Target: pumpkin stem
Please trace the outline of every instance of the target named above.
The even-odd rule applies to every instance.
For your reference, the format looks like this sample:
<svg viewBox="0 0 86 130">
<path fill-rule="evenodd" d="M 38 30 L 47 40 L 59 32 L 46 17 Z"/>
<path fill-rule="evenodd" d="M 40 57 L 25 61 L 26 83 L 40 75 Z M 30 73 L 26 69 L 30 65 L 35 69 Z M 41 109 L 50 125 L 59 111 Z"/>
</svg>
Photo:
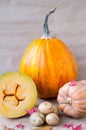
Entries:
<svg viewBox="0 0 86 130">
<path fill-rule="evenodd" d="M 48 18 L 51 14 L 55 12 L 56 8 L 55 6 L 53 9 L 49 11 L 47 15 L 45 16 L 44 25 L 44 34 L 42 38 L 47 38 L 45 39 L 50 38 L 50 34 L 48 26 Z"/>
<path fill-rule="evenodd" d="M 72 105 L 72 99 L 71 98 L 67 98 L 67 101 L 64 101 L 58 103 L 60 104 L 67 104 Z"/>
</svg>

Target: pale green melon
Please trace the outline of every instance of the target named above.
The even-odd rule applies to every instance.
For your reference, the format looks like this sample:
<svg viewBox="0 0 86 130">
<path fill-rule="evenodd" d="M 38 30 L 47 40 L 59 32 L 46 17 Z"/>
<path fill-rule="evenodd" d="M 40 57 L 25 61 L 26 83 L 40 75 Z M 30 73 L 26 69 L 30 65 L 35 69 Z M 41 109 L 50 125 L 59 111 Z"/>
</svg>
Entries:
<svg viewBox="0 0 86 130">
<path fill-rule="evenodd" d="M 36 86 L 32 79 L 28 76 L 26 76 L 26 75 L 19 72 L 8 72 L 10 73 L 6 73 L 1 76 L 0 77 L 0 114 L 8 118 L 15 118 L 23 116 L 26 114 L 28 109 L 32 109 L 34 106 L 36 102 L 37 96 L 37 91 Z"/>
</svg>

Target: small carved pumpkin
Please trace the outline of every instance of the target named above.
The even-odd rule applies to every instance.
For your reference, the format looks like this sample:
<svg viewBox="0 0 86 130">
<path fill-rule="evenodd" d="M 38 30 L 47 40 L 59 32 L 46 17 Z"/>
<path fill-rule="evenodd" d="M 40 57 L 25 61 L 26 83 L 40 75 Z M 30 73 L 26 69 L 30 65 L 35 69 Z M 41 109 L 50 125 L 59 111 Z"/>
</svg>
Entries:
<svg viewBox="0 0 86 130">
<path fill-rule="evenodd" d="M 82 80 L 77 82 L 75 81 L 69 82 L 64 85 L 64 86 L 60 88 L 58 93 L 57 100 L 59 104 L 60 109 L 64 112 L 64 114 L 72 117 L 77 118 L 84 116 L 86 116 L 86 80 Z"/>
<path fill-rule="evenodd" d="M 48 11 L 50 12 L 46 15 L 44 25 L 44 34 L 42 38 L 39 38 L 33 41 L 28 47 L 21 60 L 20 65 L 20 71 L 27 74 L 28 75 L 35 81 L 37 87 L 38 95 L 39 97 L 46 98 L 51 98 L 56 97 L 58 92 L 59 88 L 67 82 L 77 78 L 77 75 L 78 69 L 76 61 L 73 55 L 69 50 L 65 44 L 60 40 L 56 38 L 52 38 L 50 35 L 48 27 L 48 19 L 49 15 L 50 15 L 54 12 L 56 8 L 52 9 L 54 10 Z"/>
</svg>

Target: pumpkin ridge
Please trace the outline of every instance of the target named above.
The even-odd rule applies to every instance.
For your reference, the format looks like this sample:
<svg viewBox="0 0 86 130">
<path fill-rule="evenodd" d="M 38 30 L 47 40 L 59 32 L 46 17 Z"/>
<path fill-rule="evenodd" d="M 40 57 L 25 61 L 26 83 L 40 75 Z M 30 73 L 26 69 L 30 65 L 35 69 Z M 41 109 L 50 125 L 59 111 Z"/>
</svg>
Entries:
<svg viewBox="0 0 86 130">
<path fill-rule="evenodd" d="M 79 99 L 80 100 L 74 99 L 74 101 L 80 103 L 80 105 L 83 105 L 81 106 L 86 105 L 85 103 L 84 105 L 84 101 L 86 101 L 86 99 L 83 99 L 83 102 L 81 98 L 81 100 Z"/>
<path fill-rule="evenodd" d="M 35 71 L 36 73 L 34 74 L 35 75 L 34 77 L 36 77 L 36 74 L 37 72 L 36 71 L 37 71 L 37 67 L 36 67 L 35 61 L 36 61 L 37 57 L 38 57 L 38 51 L 39 51 L 41 44 L 42 41 L 40 40 L 39 42 L 36 43 L 36 41 L 34 41 L 34 47 L 36 45 L 36 47 L 35 49 L 34 52 L 32 51 L 32 53 L 34 53 L 34 54 L 32 54 L 33 57 L 32 57 L 32 59 L 31 59 L 31 65 L 30 65 L 31 67 L 30 67 L 31 76 L 32 78 L 35 79 L 33 78 L 32 72 Z M 37 45 L 36 44 L 37 44 Z M 30 60 L 30 59 L 29 60 Z M 29 67 L 29 66 L 28 66 Z M 36 71 L 35 70 L 36 70 Z M 27 72 L 26 73 L 27 73 Z"/>
<path fill-rule="evenodd" d="M 82 100 L 85 97 L 86 94 L 84 95 L 82 93 L 84 91 L 85 88 L 81 88 L 80 89 L 78 88 L 77 92 L 71 97 L 74 98 L 75 100 Z M 78 97 L 78 95 L 82 95 Z M 70 91 L 71 92 L 71 91 Z M 81 96 L 82 96 L 82 97 Z M 84 96 L 84 97 L 83 96 Z"/>
<path fill-rule="evenodd" d="M 56 45 L 53 39 L 52 38 L 49 42 L 50 51 L 51 55 L 52 69 L 51 68 L 52 72 L 52 75 L 50 76 L 53 76 L 53 79 L 58 79 L 56 80 L 52 80 L 54 88 L 52 89 L 55 89 L 56 93 L 57 93 L 57 92 L 59 88 L 59 87 L 56 88 L 55 86 L 59 86 L 59 82 L 60 76 L 61 75 L 59 69 L 59 65 L 57 63 L 56 55 L 55 46 L 53 45 Z M 54 63 L 53 61 L 54 59 Z M 58 74 L 59 72 L 59 76 Z M 58 62 L 59 62 L 59 61 L 58 60 Z M 51 66 L 50 65 L 50 67 L 51 67 Z"/>
<path fill-rule="evenodd" d="M 60 52 L 59 54 L 59 52 L 57 53 L 59 47 L 59 45 L 57 45 L 56 41 L 52 38 L 50 43 L 52 43 L 50 45 L 52 49 L 51 51 L 52 57 L 52 62 L 54 60 L 53 64 L 54 68 L 53 66 L 55 76 L 57 79 L 55 84 L 56 84 L 57 87 L 58 85 L 58 89 L 63 85 L 62 82 L 60 84 L 60 79 L 63 80 L 62 75 L 63 77 L 62 72 L 63 71 L 61 71 L 63 67 L 62 67 L 60 58 L 59 57 Z M 57 54 L 59 55 L 57 57 L 56 53 Z M 57 61 L 58 61 L 58 62 L 57 63 Z"/>
<path fill-rule="evenodd" d="M 41 86 L 39 87 L 38 88 L 38 93 L 39 93 L 44 96 L 48 94 L 43 91 L 45 91 L 46 85 L 49 89 L 49 85 L 48 87 L 47 85 L 47 82 L 51 81 L 46 79 L 49 78 L 50 73 L 49 75 L 50 72 L 49 69 L 50 71 L 49 67 L 47 67 L 47 70 L 46 68 L 46 64 L 48 66 L 48 59 L 47 61 L 45 57 L 47 57 L 47 54 L 45 53 L 46 51 L 46 47 L 47 45 L 46 44 L 48 43 L 48 39 L 47 38 L 47 43 L 44 43 L 44 40 L 46 42 L 44 38 L 41 43 L 41 47 L 40 45 L 41 48 L 39 49 L 43 49 L 38 51 L 38 55 L 36 59 L 38 60 L 35 60 L 40 62 L 37 64 L 38 70 L 37 71 L 38 75 L 37 73 L 38 76 L 36 76 L 35 80 L 37 84 L 37 86 Z M 42 53 L 43 57 L 41 59 L 41 55 Z M 48 90 L 48 93 L 49 93 L 50 90 Z M 45 67 L 45 71 L 43 71 L 44 69 Z M 45 87 L 43 87 L 44 85 Z M 45 63 L 42 63 L 43 62 Z"/>
<path fill-rule="evenodd" d="M 69 50 L 69 48 L 66 46 L 66 44 L 64 44 L 64 42 L 59 39 L 61 45 L 61 43 L 63 44 L 62 46 L 62 49 L 64 49 L 64 50 L 66 53 L 65 53 L 68 58 L 70 66 L 71 65 L 70 67 L 71 67 L 71 70 L 73 70 L 73 72 L 71 71 L 69 73 L 72 72 L 72 74 L 69 75 L 73 75 L 71 77 L 73 81 L 73 78 L 76 79 L 77 76 L 78 75 L 78 66 L 77 66 L 77 63 L 75 58 L 72 52 L 71 52 L 71 50 Z M 70 64 L 70 62 L 72 63 Z M 70 69 L 69 69 L 70 70 Z M 77 74 L 77 75 L 76 74 Z M 73 78 L 72 78 L 73 77 Z M 69 81 L 70 81 L 70 80 Z"/>
<path fill-rule="evenodd" d="M 86 110 L 86 104 L 84 104 L 84 101 L 80 102 L 78 100 L 74 100 L 74 105 L 75 103 L 77 107 L 80 106 L 82 106 L 80 107 Z"/>
<path fill-rule="evenodd" d="M 72 108 L 68 106 L 67 108 L 65 105 L 64 113 L 67 115 L 77 118 L 81 116 L 82 115 L 78 112 L 80 111 L 75 110 L 75 112 L 73 109 L 74 107 Z M 75 116 L 75 113 L 76 111 L 77 114 Z"/>
<path fill-rule="evenodd" d="M 20 71 L 24 72 L 25 66 L 24 68 L 25 64 L 25 63 L 27 59 L 26 55 L 27 55 L 31 48 L 33 48 L 34 44 L 34 42 L 33 40 L 32 44 L 29 45 L 26 50 L 24 54 L 21 59 L 20 64 Z M 36 38 L 36 40 L 37 40 L 37 39 Z"/>
<path fill-rule="evenodd" d="M 57 50 L 59 46 L 60 54 L 61 54 L 60 59 L 62 56 L 62 60 L 61 61 L 63 65 L 64 63 L 64 67 L 63 69 L 65 76 L 64 74 L 63 80 L 65 81 L 65 79 L 68 79 L 68 81 L 66 81 L 67 82 L 71 80 L 73 76 L 72 73 L 72 68 L 70 62 L 69 51 L 68 47 L 64 44 L 64 42 L 58 39 L 54 39 L 57 43 L 58 44 L 57 48 Z M 66 65 L 65 62 L 65 56 L 66 58 Z M 67 77 L 70 76 L 72 77 Z M 63 61 L 63 59 L 64 59 L 64 60 Z M 69 75 L 69 73 L 70 73 L 70 74 Z M 65 83 L 65 82 L 64 82 L 64 83 Z"/>
<path fill-rule="evenodd" d="M 82 108 L 80 109 L 79 107 L 81 106 L 77 106 L 72 108 L 77 111 L 84 113 L 82 114 L 86 113 L 86 108 L 82 110 Z"/>
<path fill-rule="evenodd" d="M 40 48 L 41 44 L 42 41 L 40 40 L 37 44 L 35 53 L 34 54 L 32 60 L 32 66 L 31 64 L 32 68 L 32 72 L 33 70 L 36 66 L 35 65 L 36 57 L 38 56 L 38 52 Z M 35 44 L 36 44 L 36 43 L 35 42 Z"/>
<path fill-rule="evenodd" d="M 41 69 L 42 71 L 40 64 L 41 66 L 41 61 L 43 61 L 43 59 L 42 59 L 40 54 L 39 54 L 41 50 L 42 46 L 42 42 L 45 40 L 44 39 L 40 40 L 39 44 L 39 48 L 37 50 L 37 54 L 35 56 L 34 62 L 34 66 L 32 65 L 30 65 L 34 67 L 31 69 L 32 74 L 34 70 L 35 74 L 33 75 L 31 74 L 32 77 L 36 83 L 37 89 L 39 93 L 39 90 L 40 88 L 40 92 L 44 93 L 43 92 L 44 90 L 43 89 L 41 79 Z M 40 86 L 40 87 L 38 90 L 38 86 Z M 37 62 L 38 60 L 39 62 L 40 63 Z"/>
<path fill-rule="evenodd" d="M 46 78 L 45 78 L 46 77 L 45 74 L 46 74 L 46 71 L 43 71 L 43 68 L 46 67 L 45 63 L 47 62 L 46 62 L 44 57 L 45 57 L 45 50 L 44 50 L 45 48 L 43 47 L 43 43 L 42 43 L 45 39 L 43 39 L 43 41 L 41 42 L 40 50 L 39 51 L 41 51 L 39 52 L 40 54 L 38 54 L 39 55 L 37 59 L 39 62 L 37 65 L 38 66 L 38 71 L 37 72 L 38 73 L 38 76 L 37 76 L 38 78 L 37 78 L 37 83 L 38 85 L 37 86 L 41 86 L 38 88 L 38 91 L 41 95 L 44 95 L 44 88 L 43 88 L 43 83 L 45 86 Z M 43 49 L 41 50 L 41 49 Z M 41 53 L 40 52 L 41 52 Z"/>
<path fill-rule="evenodd" d="M 64 97 L 66 101 L 67 99 L 68 98 L 66 94 L 65 95 L 62 89 L 60 93 L 59 91 L 61 97 L 62 95 L 63 99 Z"/>
<path fill-rule="evenodd" d="M 46 79 L 48 83 L 48 85 L 46 84 L 47 87 L 48 88 L 47 95 L 48 95 L 49 92 L 49 95 L 52 95 L 52 90 L 53 90 L 53 87 L 51 87 L 51 84 L 53 81 L 54 78 L 53 78 L 54 77 L 54 72 L 51 71 L 54 69 L 52 67 L 53 67 L 53 62 L 52 62 L 51 51 L 50 50 L 52 49 L 50 48 L 50 41 L 52 40 L 48 39 L 45 41 L 45 48 L 44 49 L 46 53 L 46 58 L 47 60 L 46 60 L 46 66 L 45 66 L 45 70 L 46 70 L 46 76 L 48 77 Z M 51 65 L 51 68 L 50 68 Z M 53 74 L 53 77 L 52 77 Z M 47 70 L 46 69 L 47 69 Z M 54 85 L 53 86 L 54 86 Z M 51 89 L 52 88 L 52 89 Z"/>
</svg>

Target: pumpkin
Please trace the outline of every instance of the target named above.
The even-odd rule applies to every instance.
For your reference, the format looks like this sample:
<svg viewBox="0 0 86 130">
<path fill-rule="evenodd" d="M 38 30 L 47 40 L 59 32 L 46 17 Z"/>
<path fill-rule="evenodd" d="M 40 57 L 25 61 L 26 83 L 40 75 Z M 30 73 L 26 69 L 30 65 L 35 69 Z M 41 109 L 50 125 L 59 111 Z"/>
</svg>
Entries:
<svg viewBox="0 0 86 130">
<path fill-rule="evenodd" d="M 21 59 L 20 66 L 20 70 L 21 72 L 26 74 L 30 76 L 35 82 L 37 87 L 38 95 L 39 97 L 44 98 L 52 98 L 57 96 L 58 91 L 61 86 L 67 82 L 77 78 L 77 75 L 78 69 L 76 61 L 73 55 L 63 41 L 60 41 L 62 40 L 50 36 L 50 33 L 48 27 L 48 17 L 54 12 L 56 8 L 55 8 L 51 10 L 50 10 L 48 14 L 45 16 L 44 27 L 44 33 L 43 37 L 36 39 L 30 44 L 29 45 L 22 57 Z"/>
<path fill-rule="evenodd" d="M 86 80 L 82 80 L 77 82 L 76 81 L 72 81 L 67 83 L 62 87 L 60 88 L 58 93 L 57 100 L 59 104 L 60 109 L 64 112 L 65 115 L 70 116 L 76 118 L 77 118 L 81 117 L 86 116 Z"/>
</svg>

